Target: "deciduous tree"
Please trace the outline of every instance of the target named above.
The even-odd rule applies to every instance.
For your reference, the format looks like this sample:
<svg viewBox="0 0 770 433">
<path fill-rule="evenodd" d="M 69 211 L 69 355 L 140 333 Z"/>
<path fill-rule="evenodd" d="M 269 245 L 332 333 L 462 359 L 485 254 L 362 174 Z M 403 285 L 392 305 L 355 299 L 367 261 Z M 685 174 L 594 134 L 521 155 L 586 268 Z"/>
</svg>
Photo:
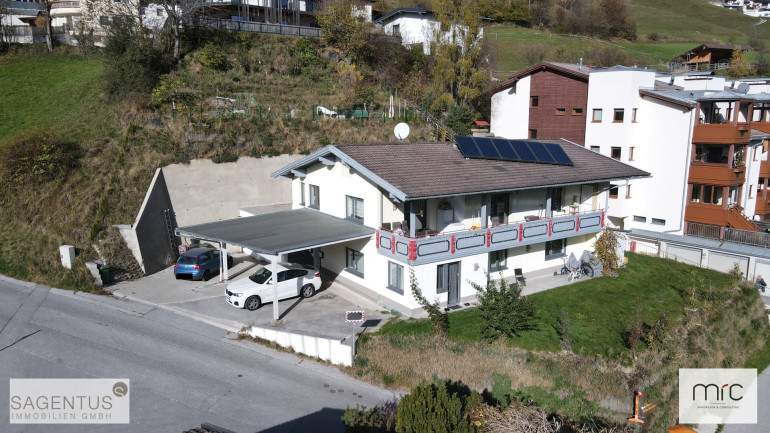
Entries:
<svg viewBox="0 0 770 433">
<path fill-rule="evenodd" d="M 357 59 L 361 58 L 364 54 L 372 27 L 371 23 L 367 22 L 365 17 L 361 12 L 364 6 L 360 0 L 335 0 L 327 3 L 316 16 L 321 29 L 322 35 L 327 44 L 341 50 L 347 55 Z"/>
</svg>

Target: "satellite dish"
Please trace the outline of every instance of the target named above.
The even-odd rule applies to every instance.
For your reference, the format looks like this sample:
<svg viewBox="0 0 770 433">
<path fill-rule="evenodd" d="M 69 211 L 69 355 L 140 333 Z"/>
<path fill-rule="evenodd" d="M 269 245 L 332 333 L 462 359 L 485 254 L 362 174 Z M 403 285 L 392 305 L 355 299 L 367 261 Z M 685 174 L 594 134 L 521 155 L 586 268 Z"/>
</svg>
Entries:
<svg viewBox="0 0 770 433">
<path fill-rule="evenodd" d="M 408 137 L 410 132 L 410 128 L 408 124 L 402 122 L 397 124 L 394 129 L 394 133 L 396 137 L 400 140 L 404 140 Z"/>
<path fill-rule="evenodd" d="M 743 93 L 746 94 L 750 90 L 750 86 L 746 83 L 742 83 L 738 85 L 737 90 L 739 93 Z"/>
</svg>

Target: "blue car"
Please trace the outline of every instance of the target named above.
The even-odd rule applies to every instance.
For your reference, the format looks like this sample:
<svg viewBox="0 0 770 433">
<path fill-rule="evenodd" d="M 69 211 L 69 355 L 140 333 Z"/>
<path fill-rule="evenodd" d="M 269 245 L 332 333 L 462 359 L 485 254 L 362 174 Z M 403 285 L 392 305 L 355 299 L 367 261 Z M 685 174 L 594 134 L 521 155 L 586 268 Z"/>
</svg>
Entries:
<svg viewBox="0 0 770 433">
<path fill-rule="evenodd" d="M 187 251 L 180 256 L 174 267 L 174 274 L 177 279 L 184 278 L 189 278 L 195 280 L 208 280 L 211 276 L 220 273 L 220 250 L 211 248 L 194 248 Z M 228 252 L 227 263 L 228 268 L 233 265 L 233 259 Z"/>
</svg>

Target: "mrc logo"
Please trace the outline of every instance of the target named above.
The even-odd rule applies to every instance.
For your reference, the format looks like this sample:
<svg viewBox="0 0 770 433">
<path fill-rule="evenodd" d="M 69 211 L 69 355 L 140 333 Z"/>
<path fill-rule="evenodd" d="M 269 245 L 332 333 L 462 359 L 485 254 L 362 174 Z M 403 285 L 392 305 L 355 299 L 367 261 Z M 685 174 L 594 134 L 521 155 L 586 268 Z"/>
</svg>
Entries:
<svg viewBox="0 0 770 433">
<path fill-rule="evenodd" d="M 757 422 L 757 380 L 756 369 L 679 369 L 679 422 L 697 424 L 753 424 Z"/>
<path fill-rule="evenodd" d="M 717 402 L 723 402 L 727 399 L 734 401 L 739 401 L 743 399 L 743 392 L 744 386 L 738 383 L 730 384 L 725 384 L 720 387 L 719 385 L 712 383 L 708 384 L 698 383 L 692 386 L 692 397 L 693 401 L 697 401 L 700 396 L 702 401 Z"/>
</svg>

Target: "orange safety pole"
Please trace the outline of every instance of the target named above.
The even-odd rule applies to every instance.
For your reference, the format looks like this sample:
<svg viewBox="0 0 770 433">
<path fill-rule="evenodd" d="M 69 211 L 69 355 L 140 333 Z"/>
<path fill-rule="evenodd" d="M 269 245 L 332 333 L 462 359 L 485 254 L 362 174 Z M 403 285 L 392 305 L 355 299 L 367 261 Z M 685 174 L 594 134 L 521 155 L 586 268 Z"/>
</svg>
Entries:
<svg viewBox="0 0 770 433">
<path fill-rule="evenodd" d="M 636 391 L 634 394 L 634 401 L 633 416 L 626 419 L 629 420 L 627 421 L 643 424 L 644 420 L 640 412 L 640 397 L 644 395 L 641 391 Z"/>
</svg>

